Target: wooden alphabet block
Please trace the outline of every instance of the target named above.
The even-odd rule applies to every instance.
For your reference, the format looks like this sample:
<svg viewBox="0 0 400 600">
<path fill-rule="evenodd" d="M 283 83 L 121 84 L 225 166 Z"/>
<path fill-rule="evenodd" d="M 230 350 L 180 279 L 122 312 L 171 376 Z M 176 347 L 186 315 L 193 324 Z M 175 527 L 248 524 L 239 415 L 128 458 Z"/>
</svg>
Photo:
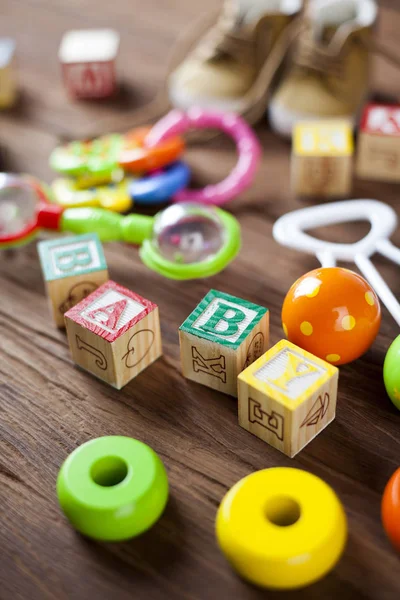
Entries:
<svg viewBox="0 0 400 600">
<path fill-rule="evenodd" d="M 300 196 L 339 197 L 347 196 L 351 192 L 352 172 L 353 141 L 351 125 L 346 121 L 326 121 L 301 122 L 294 126 L 291 165 L 291 183 L 293 192 Z"/>
<path fill-rule="evenodd" d="M 61 63 L 64 82 L 70 96 L 77 98 L 103 98 L 112 95 L 116 89 L 115 61 L 117 56 L 119 44 L 119 36 L 116 31 L 109 29 L 73 30 L 65 33 L 62 39 L 59 51 L 59 59 Z"/>
<path fill-rule="evenodd" d="M 211 289 L 196 308 L 182 324 L 179 331 L 182 370 L 185 377 L 233 396 L 237 396 L 237 375 L 268 349 L 269 337 L 269 313 L 267 309 L 242 299 Z"/>
<path fill-rule="evenodd" d="M 10 108 L 14 103 L 16 99 L 16 82 L 14 66 L 15 44 L 14 40 L 10 38 L 0 38 L 0 109 Z"/>
<path fill-rule="evenodd" d="M 238 378 L 238 409 L 240 426 L 292 458 L 335 418 L 338 380 L 338 369 L 330 364 L 301 349 L 288 341 L 282 340 L 241 373 Z"/>
<path fill-rule="evenodd" d="M 92 292 L 100 285 L 108 280 L 108 272 L 102 246 L 97 235 L 93 233 L 70 237 L 63 237 L 53 240 L 43 241 L 38 244 L 38 250 L 43 274 L 46 282 L 47 294 L 55 323 L 59 327 L 64 327 L 64 313 Z"/>
<path fill-rule="evenodd" d="M 65 320 L 69 344 L 73 359 L 80 366 L 116 388 L 120 389 L 158 358 L 162 355 L 161 336 L 158 307 L 150 301 L 110 280 L 104 284 L 65 314 Z"/>
<path fill-rule="evenodd" d="M 400 105 L 385 105 L 371 104 L 366 107 L 361 121 L 356 164 L 356 173 L 359 178 L 377 180 L 400 182 Z"/>
</svg>

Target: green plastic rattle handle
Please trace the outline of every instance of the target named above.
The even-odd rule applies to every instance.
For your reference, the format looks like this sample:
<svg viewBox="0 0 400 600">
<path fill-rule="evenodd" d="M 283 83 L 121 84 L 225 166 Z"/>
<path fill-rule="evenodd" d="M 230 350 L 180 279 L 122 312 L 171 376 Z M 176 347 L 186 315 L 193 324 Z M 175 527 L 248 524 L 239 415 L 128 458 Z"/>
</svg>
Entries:
<svg viewBox="0 0 400 600">
<path fill-rule="evenodd" d="M 148 216 L 133 214 L 125 216 L 99 208 L 84 208 L 80 207 L 66 209 L 61 216 L 60 227 L 61 231 L 66 231 L 78 234 L 91 233 L 97 233 L 101 241 L 105 242 L 116 241 L 121 241 L 138 245 L 142 244 L 144 240 L 151 238 L 153 229 L 154 218 Z"/>
</svg>

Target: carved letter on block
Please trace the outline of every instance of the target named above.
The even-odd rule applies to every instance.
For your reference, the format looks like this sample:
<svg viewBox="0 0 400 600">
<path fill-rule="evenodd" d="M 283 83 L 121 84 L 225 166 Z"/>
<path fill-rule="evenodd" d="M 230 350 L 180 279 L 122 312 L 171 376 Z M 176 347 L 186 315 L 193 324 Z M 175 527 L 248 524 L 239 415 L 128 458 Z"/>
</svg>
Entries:
<svg viewBox="0 0 400 600">
<path fill-rule="evenodd" d="M 269 313 L 267 309 L 236 297 L 215 290 L 211 290 L 184 322 L 179 330 L 182 368 L 184 376 L 195 381 L 237 397 L 237 375 L 259 357 L 268 348 L 269 336 Z"/>
<path fill-rule="evenodd" d="M 239 425 L 292 458 L 335 418 L 338 378 L 338 369 L 330 364 L 299 348 L 286 340 L 282 340 L 241 373 L 238 378 L 239 402 L 238 400 Z"/>
<path fill-rule="evenodd" d="M 43 241 L 38 244 L 38 250 L 43 273 L 46 283 L 47 293 L 55 322 L 58 327 L 64 327 L 64 313 L 96 289 L 100 285 L 108 280 L 108 271 L 102 247 L 97 234 L 87 234 L 73 237 L 63 237 L 55 240 Z"/>
<path fill-rule="evenodd" d="M 357 176 L 364 179 L 400 182 L 400 105 L 379 105 L 373 104 L 366 107 L 361 123 L 358 145 L 356 168 Z"/>
<path fill-rule="evenodd" d="M 65 319 L 69 343 L 73 359 L 77 364 L 118 389 L 120 389 L 162 355 L 161 337 L 158 307 L 150 301 L 110 280 L 65 314 Z"/>
<path fill-rule="evenodd" d="M 299 122 L 295 127 L 293 134 L 293 143 L 291 163 L 291 176 L 292 190 L 299 196 L 339 197 L 347 196 L 351 190 L 353 144 L 352 129 L 349 123 L 342 121 L 332 121 Z"/>
<path fill-rule="evenodd" d="M 59 51 L 59 58 L 61 63 L 64 81 L 65 85 L 70 96 L 78 98 L 102 98 L 112 95 L 116 89 L 115 63 L 119 45 L 119 35 L 116 31 L 109 29 L 90 29 L 88 30 L 72 30 L 65 33 L 62 39 Z"/>
</svg>

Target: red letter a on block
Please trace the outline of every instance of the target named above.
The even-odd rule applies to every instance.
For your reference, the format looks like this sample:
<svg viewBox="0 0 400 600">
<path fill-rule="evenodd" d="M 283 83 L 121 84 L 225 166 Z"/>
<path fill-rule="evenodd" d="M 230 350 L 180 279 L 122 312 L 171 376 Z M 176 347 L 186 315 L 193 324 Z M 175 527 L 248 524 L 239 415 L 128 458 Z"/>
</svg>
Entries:
<svg viewBox="0 0 400 600">
<path fill-rule="evenodd" d="M 112 304 L 102 307 L 97 308 L 90 312 L 87 316 L 92 319 L 105 326 L 111 329 L 117 329 L 117 325 L 121 315 L 123 312 L 127 304 L 127 300 L 121 300 Z"/>
</svg>

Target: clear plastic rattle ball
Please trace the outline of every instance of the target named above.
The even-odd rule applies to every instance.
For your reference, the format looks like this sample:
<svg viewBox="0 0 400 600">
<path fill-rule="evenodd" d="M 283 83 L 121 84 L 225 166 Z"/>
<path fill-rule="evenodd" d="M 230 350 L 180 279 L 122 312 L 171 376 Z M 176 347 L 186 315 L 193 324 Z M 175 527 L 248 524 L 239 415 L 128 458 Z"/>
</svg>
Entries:
<svg viewBox="0 0 400 600">
<path fill-rule="evenodd" d="M 201 262 L 214 257 L 225 244 L 225 228 L 214 208 L 190 203 L 184 203 L 170 206 L 155 217 L 153 233 L 153 244 L 164 259 L 181 264 L 191 264 Z"/>
<path fill-rule="evenodd" d="M 13 235 L 31 224 L 35 216 L 38 199 L 34 191 L 28 186 L 24 185 L 21 178 L 3 173 L 0 176 L 0 236 Z"/>
</svg>

